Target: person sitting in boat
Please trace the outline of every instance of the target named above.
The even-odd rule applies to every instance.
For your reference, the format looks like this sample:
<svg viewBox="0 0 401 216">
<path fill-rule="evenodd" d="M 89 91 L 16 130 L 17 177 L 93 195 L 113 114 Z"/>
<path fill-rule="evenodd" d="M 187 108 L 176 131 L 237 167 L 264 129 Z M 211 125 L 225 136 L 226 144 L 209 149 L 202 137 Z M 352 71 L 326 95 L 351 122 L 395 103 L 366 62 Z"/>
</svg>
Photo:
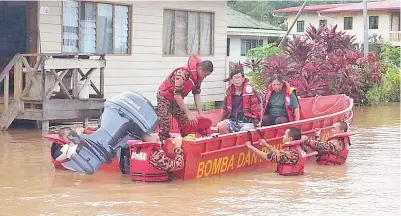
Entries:
<svg viewBox="0 0 401 216">
<path fill-rule="evenodd" d="M 326 142 L 320 142 L 320 135 L 321 131 L 319 128 L 315 133 L 315 139 L 305 142 L 302 148 L 307 151 L 310 149 L 318 152 L 318 156 L 317 160 L 318 164 L 323 165 L 340 165 L 345 163 L 348 156 L 349 150 L 350 140 L 349 136 L 353 135 L 348 132 L 348 124 L 342 120 L 341 122 L 337 122 L 333 124 L 332 128 L 330 133 L 331 135 Z"/>
<path fill-rule="evenodd" d="M 175 146 L 174 150 L 175 158 L 173 159 L 167 155 L 167 153 L 161 149 L 161 144 L 160 139 L 157 133 L 152 133 L 143 135 L 143 141 L 136 140 L 132 140 L 128 141 L 128 145 L 130 146 L 131 150 L 131 158 L 130 165 L 131 179 L 134 181 L 157 182 L 169 181 L 169 172 L 175 172 L 181 170 L 184 166 L 184 155 L 182 147 L 181 149 L 182 141 L 182 137 L 175 137 L 172 142 Z"/>
<path fill-rule="evenodd" d="M 285 131 L 283 138 L 283 143 L 281 151 L 268 144 L 265 139 L 260 139 L 259 144 L 268 148 L 269 152 L 270 153 L 266 153 L 253 146 L 251 141 L 246 142 L 247 147 L 253 152 L 257 154 L 260 157 L 273 163 L 278 163 L 277 168 L 277 172 L 281 175 L 287 176 L 304 175 L 304 167 L 306 160 L 306 152 L 301 148 L 301 144 L 308 139 L 306 136 L 301 136 L 301 132 L 298 128 L 292 127 Z"/>
<path fill-rule="evenodd" d="M 254 129 L 257 124 L 261 121 L 262 117 L 262 108 L 261 101 L 254 87 L 250 84 L 248 79 L 244 77 L 244 73 L 243 66 L 239 63 L 234 66 L 229 78 L 224 80 L 225 82 L 230 81 L 230 84 L 226 90 L 226 94 L 220 119 L 220 121 L 217 126 L 219 133 L 223 134 Z"/>
<path fill-rule="evenodd" d="M 180 130 L 182 130 L 183 125 L 188 121 L 192 124 L 197 125 L 197 119 L 184 103 L 184 98 L 192 91 L 194 96 L 194 100 L 199 116 L 201 115 L 201 104 L 200 100 L 201 86 L 202 81 L 213 72 L 213 66 L 212 62 L 207 60 L 203 61 L 198 56 L 191 56 L 188 61 L 188 63 L 175 69 L 163 82 L 158 89 L 157 98 L 157 115 L 159 119 L 159 128 L 160 130 L 159 135 L 162 141 L 170 137 L 171 121 L 171 115 L 177 120 Z"/>
<path fill-rule="evenodd" d="M 52 163 L 53 163 L 55 168 L 63 168 L 62 163 L 68 161 L 71 156 L 75 153 L 78 146 L 70 141 L 68 137 L 69 134 L 71 133 L 72 129 L 68 127 L 64 127 L 59 130 L 58 135 L 59 136 L 55 136 L 49 135 L 44 137 L 51 139 L 53 142 L 51 147 L 51 151 Z"/>
<path fill-rule="evenodd" d="M 268 87 L 265 97 L 264 108 L 264 114 L 263 119 L 261 123 L 262 126 L 266 126 L 301 120 L 300 119 L 300 105 L 294 88 L 284 81 L 281 75 L 276 74 L 271 77 L 271 83 Z"/>
</svg>

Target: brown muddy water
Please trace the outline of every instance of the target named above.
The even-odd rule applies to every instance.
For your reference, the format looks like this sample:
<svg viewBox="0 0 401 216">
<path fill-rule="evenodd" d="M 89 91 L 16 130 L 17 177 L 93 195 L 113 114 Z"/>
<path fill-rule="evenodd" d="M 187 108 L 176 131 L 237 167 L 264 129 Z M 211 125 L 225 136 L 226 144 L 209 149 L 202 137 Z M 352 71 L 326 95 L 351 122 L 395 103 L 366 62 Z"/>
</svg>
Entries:
<svg viewBox="0 0 401 216">
<path fill-rule="evenodd" d="M 312 160 L 307 163 L 304 177 L 282 177 L 275 174 L 273 167 L 253 169 L 244 172 L 186 182 L 178 180 L 170 183 L 152 184 L 132 183 L 128 176 L 123 176 L 118 173 L 109 174 L 100 172 L 92 176 L 62 171 L 54 171 L 49 159 L 50 143 L 41 138 L 42 133 L 34 130 L 11 129 L 7 132 L 0 133 L 0 215 L 170 215 L 340 215 L 400 215 L 400 105 L 389 105 L 391 106 L 357 108 L 351 130 L 358 133 L 353 137 L 349 158 L 346 165 L 334 167 L 318 166 Z"/>
</svg>

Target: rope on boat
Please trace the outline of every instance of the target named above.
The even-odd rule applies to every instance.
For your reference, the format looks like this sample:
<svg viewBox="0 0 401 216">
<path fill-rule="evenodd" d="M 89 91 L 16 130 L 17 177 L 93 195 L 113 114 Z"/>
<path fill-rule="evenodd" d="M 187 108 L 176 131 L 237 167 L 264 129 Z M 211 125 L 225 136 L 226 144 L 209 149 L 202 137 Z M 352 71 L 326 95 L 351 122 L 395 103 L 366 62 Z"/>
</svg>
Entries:
<svg viewBox="0 0 401 216">
<path fill-rule="evenodd" d="M 316 104 L 319 97 L 321 97 L 320 95 L 316 95 L 314 98 L 314 102 L 312 106 L 312 111 L 315 115 L 319 115 L 323 114 L 327 112 L 333 108 L 335 107 L 342 102 L 346 101 L 347 99 L 347 97 L 341 96 L 343 97 L 339 97 L 334 105 L 325 110 L 326 111 L 321 112 L 316 109 Z"/>
</svg>

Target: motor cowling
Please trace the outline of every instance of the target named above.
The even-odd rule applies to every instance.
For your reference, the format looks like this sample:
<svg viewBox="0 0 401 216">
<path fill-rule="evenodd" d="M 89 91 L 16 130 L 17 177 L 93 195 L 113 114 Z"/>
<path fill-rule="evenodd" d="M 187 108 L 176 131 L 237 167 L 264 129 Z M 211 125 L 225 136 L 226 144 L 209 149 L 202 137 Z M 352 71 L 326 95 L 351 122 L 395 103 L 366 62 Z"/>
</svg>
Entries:
<svg viewBox="0 0 401 216">
<path fill-rule="evenodd" d="M 73 132 L 68 136 L 73 143 L 78 144 L 77 152 L 70 159 L 78 166 L 74 169 L 88 174 L 93 174 L 102 164 L 106 163 L 110 164 L 115 155 L 116 151 L 122 147 L 127 147 L 127 140 L 134 139 L 140 139 L 145 133 L 149 133 L 154 131 L 157 125 L 157 116 L 151 103 L 147 99 L 137 92 L 125 91 L 105 101 L 104 106 L 104 110 L 101 116 L 101 125 L 95 132 L 89 135 L 85 134 L 77 134 Z"/>
</svg>

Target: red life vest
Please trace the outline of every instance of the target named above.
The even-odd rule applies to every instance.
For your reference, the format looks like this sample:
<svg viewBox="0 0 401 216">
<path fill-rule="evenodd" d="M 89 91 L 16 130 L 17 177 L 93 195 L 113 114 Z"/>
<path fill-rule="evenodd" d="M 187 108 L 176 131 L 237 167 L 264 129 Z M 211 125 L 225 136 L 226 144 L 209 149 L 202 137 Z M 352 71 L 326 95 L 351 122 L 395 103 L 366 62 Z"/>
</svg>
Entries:
<svg viewBox="0 0 401 216">
<path fill-rule="evenodd" d="M 284 148 L 288 147 L 294 149 L 298 154 L 298 160 L 296 164 L 292 165 L 282 164 L 278 164 L 277 167 L 277 172 L 281 175 L 288 176 L 303 175 L 304 173 L 304 166 L 306 162 L 306 152 L 302 151 L 301 144 L 307 140 L 309 138 L 306 136 L 302 136 L 301 140 L 298 140 L 292 141 L 286 144 L 284 144 Z"/>
<path fill-rule="evenodd" d="M 245 116 L 249 118 L 254 119 L 261 120 L 262 116 L 262 113 L 260 109 L 260 101 L 253 86 L 250 84 L 248 79 L 246 78 L 244 82 L 244 83 L 241 95 L 242 95 L 242 108 Z M 226 105 L 229 115 L 232 111 L 232 96 L 235 92 L 235 88 L 233 84 L 231 84 L 226 90 L 226 95 L 225 97 Z"/>
<path fill-rule="evenodd" d="M 283 84 L 286 90 L 285 93 L 285 98 L 284 102 L 286 111 L 287 113 L 289 123 L 290 122 L 294 121 L 294 115 L 293 110 L 290 103 L 290 96 L 294 91 L 294 95 L 296 93 L 295 89 L 289 85 L 290 84 L 284 81 L 283 80 Z M 273 91 L 272 87 L 273 86 L 269 85 L 267 90 L 265 100 L 264 111 L 267 109 L 270 98 Z M 298 103 L 300 108 L 301 108 L 300 105 L 299 100 Z M 298 101 L 298 96 L 297 99 Z"/>
<path fill-rule="evenodd" d="M 353 134 L 345 132 L 341 133 L 339 133 L 335 135 L 328 138 L 328 140 L 338 139 L 338 140 L 342 139 L 344 143 L 344 148 L 338 155 L 330 154 L 323 154 L 318 157 L 317 161 L 319 165 L 339 165 L 344 164 L 348 156 L 349 150 L 350 140 L 349 136 L 352 136 Z"/>
<path fill-rule="evenodd" d="M 184 84 L 182 96 L 183 98 L 188 95 L 201 80 L 198 80 L 197 68 L 197 64 L 203 62 L 201 61 L 203 60 L 196 56 L 191 56 L 188 61 L 188 63 L 182 66 L 175 69 L 164 81 L 160 86 L 158 92 L 159 90 L 159 94 L 171 102 L 174 101 L 174 87 L 173 83 L 174 75 L 177 70 L 185 70 L 190 72 L 190 74 L 189 78 Z"/>
<path fill-rule="evenodd" d="M 62 140 L 58 134 L 48 134 L 43 137 L 47 139 L 52 142 L 53 142 L 52 145 L 57 145 L 61 146 L 67 144 L 63 139 Z M 61 161 L 56 161 L 52 154 L 51 155 L 51 160 L 53 164 L 56 169 L 60 169 L 65 170 L 65 169 L 61 164 L 65 162 L 70 161 L 70 159 L 66 159 Z"/>
<path fill-rule="evenodd" d="M 155 182 L 163 182 L 169 180 L 169 175 L 167 171 L 153 167 L 149 162 L 151 153 L 153 149 L 160 150 L 160 143 L 150 142 L 145 143 L 138 140 L 128 140 L 128 144 L 131 150 L 130 168 L 132 181 Z"/>
</svg>

